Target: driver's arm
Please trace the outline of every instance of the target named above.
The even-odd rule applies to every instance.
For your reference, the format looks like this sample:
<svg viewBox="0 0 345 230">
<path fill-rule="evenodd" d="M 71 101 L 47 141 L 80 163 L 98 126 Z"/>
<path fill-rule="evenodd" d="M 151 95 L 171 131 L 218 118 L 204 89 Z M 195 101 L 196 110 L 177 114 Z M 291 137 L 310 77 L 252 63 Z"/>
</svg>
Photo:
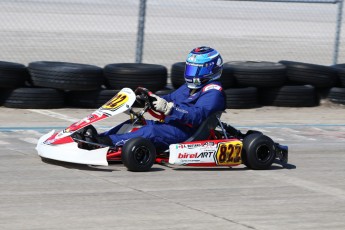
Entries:
<svg viewBox="0 0 345 230">
<path fill-rule="evenodd" d="M 208 117 L 213 113 L 217 111 L 221 111 L 225 109 L 225 99 L 221 90 L 212 89 L 205 92 L 199 97 L 197 102 L 193 105 L 189 105 L 185 103 L 180 104 L 174 100 L 174 96 L 179 96 L 175 92 L 164 97 L 165 100 L 174 102 L 174 105 L 171 111 L 167 117 L 167 119 L 172 120 L 178 120 L 185 124 L 189 124 L 195 127 L 199 125 Z"/>
</svg>

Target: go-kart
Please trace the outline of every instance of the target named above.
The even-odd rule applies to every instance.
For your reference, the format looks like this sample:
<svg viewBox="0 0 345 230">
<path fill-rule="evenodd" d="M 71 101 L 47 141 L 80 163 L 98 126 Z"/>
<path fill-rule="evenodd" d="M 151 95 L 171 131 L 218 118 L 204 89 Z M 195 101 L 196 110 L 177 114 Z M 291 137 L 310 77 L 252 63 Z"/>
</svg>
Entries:
<svg viewBox="0 0 345 230">
<path fill-rule="evenodd" d="M 159 120 L 163 120 L 165 115 L 154 110 L 152 93 L 146 89 L 138 87 L 135 92 L 129 88 L 124 88 L 104 105 L 86 117 L 59 132 L 52 131 L 42 136 L 39 140 L 36 148 L 40 157 L 61 161 L 91 165 L 108 165 L 108 161 L 121 161 L 131 171 L 149 171 L 154 163 L 190 166 L 235 166 L 243 164 L 249 168 L 258 170 L 269 169 L 274 162 L 286 165 L 288 160 L 288 147 L 281 145 L 259 131 L 250 130 L 243 134 L 238 130 L 220 120 L 222 111 L 214 113 L 204 121 L 193 135 L 182 143 L 171 144 L 167 150 L 157 148 L 147 139 L 139 137 L 126 141 L 123 146 L 112 146 L 96 143 L 92 137 L 98 131 L 93 127 L 94 123 L 121 113 L 129 113 L 131 122 L 122 126 L 117 133 L 134 132 L 147 122 L 143 116 L 147 112 Z M 144 105 L 140 111 L 134 111 L 132 107 L 136 100 Z"/>
</svg>

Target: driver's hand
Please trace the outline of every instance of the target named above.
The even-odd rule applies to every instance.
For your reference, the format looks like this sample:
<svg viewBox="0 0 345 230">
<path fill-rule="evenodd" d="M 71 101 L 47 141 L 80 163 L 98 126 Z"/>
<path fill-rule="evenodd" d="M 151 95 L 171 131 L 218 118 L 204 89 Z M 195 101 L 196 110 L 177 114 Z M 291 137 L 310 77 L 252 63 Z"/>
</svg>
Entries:
<svg viewBox="0 0 345 230">
<path fill-rule="evenodd" d="M 156 100 L 152 102 L 153 106 L 156 111 L 164 113 L 164 115 L 169 115 L 174 105 L 174 103 L 172 102 L 168 102 L 164 99 L 154 94 L 151 94 L 150 96 L 155 98 Z"/>
</svg>

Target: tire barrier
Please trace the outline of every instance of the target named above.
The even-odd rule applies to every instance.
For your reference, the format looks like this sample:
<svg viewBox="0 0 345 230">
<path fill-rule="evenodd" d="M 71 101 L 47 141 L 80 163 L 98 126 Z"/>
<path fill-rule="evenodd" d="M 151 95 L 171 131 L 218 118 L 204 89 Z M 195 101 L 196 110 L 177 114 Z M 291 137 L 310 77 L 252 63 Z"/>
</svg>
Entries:
<svg viewBox="0 0 345 230">
<path fill-rule="evenodd" d="M 66 92 L 66 105 L 71 107 L 82 108 L 98 108 L 100 107 L 113 97 L 114 95 L 120 91 L 121 90 L 116 90 L 100 89 L 102 90 L 86 91 L 74 91 Z"/>
<path fill-rule="evenodd" d="M 29 63 L 28 67 L 22 64 L 0 61 L 0 105 L 13 108 L 34 108 L 41 109 L 60 108 L 67 106 L 81 108 L 98 108 L 115 95 L 118 91 L 124 87 L 135 89 L 139 86 L 147 88 L 158 95 L 166 95 L 174 90 L 167 87 L 167 68 L 161 65 L 128 63 L 109 64 L 102 68 L 96 66 L 76 63 L 42 61 Z M 282 60 L 276 63 L 261 61 L 233 61 L 225 63 L 221 79 L 226 98 L 228 109 L 247 109 L 262 106 L 305 107 L 316 106 L 320 104 L 320 99 L 324 98 L 336 104 L 345 104 L 345 63 L 332 66 L 326 66 Z M 178 62 L 171 66 L 170 80 L 174 89 L 185 83 L 184 75 L 185 62 Z M 140 107 L 137 102 L 134 106 Z"/>
<path fill-rule="evenodd" d="M 225 90 L 224 91 L 226 96 L 227 108 L 228 109 L 243 109 L 254 108 L 259 107 L 258 100 L 258 91 L 256 87 L 247 87 L 245 88 L 229 88 Z"/>
<path fill-rule="evenodd" d="M 60 108 L 64 106 L 64 93 L 56 89 L 50 88 L 15 88 L 17 89 L 7 90 L 2 94 L 2 99 L 5 107 L 13 108 L 32 109 L 32 108 L 39 109 L 45 109 Z"/>
<path fill-rule="evenodd" d="M 301 86 L 291 86 L 287 85 L 282 87 L 274 88 L 261 88 L 259 91 L 259 103 L 262 105 L 269 106 L 292 107 L 307 107 L 318 106 L 319 102 L 316 91 L 314 86 L 309 85 Z"/>
<path fill-rule="evenodd" d="M 14 88 L 22 86 L 24 86 L 25 82 L 25 81 L 29 80 L 29 74 L 27 69 L 23 64 L 8 62 L 0 61 L 0 88 Z"/>
<path fill-rule="evenodd" d="M 329 97 L 330 101 L 338 104 L 342 104 L 345 105 L 345 88 L 334 87 L 330 89 Z"/>
<path fill-rule="evenodd" d="M 264 87 L 276 87 L 283 86 L 287 79 L 285 72 L 286 68 L 283 64 L 271 62 L 257 61 L 234 61 L 230 62 L 226 62 L 224 66 L 228 68 L 233 70 L 233 74 L 239 86 Z"/>
<path fill-rule="evenodd" d="M 334 65 L 333 67 L 336 72 L 339 79 L 339 83 L 341 87 L 345 87 L 345 64 L 337 64 L 339 65 Z"/>
<path fill-rule="evenodd" d="M 118 64 L 109 64 L 104 67 L 104 74 L 106 81 L 106 86 L 111 89 L 115 89 L 119 90 L 125 87 L 130 88 L 134 90 L 140 86 L 149 89 L 154 92 L 164 88 L 167 83 L 167 68 L 161 65 L 149 64 L 127 63 L 120 63 Z"/>
<path fill-rule="evenodd" d="M 171 70 L 170 78 L 171 80 L 172 86 L 176 89 L 183 85 L 185 82 L 184 76 L 185 62 L 177 62 L 172 65 Z"/>
<path fill-rule="evenodd" d="M 337 76 L 336 72 L 333 67 L 304 63 L 300 62 L 286 61 L 284 60 L 279 62 L 284 64 L 287 68 L 286 74 L 288 78 L 289 83 L 303 85 L 307 84 L 308 85 L 312 85 L 317 88 L 329 88 L 335 86 L 337 83 Z"/>
<path fill-rule="evenodd" d="M 103 72 L 102 68 L 96 66 L 90 65 L 73 63 L 61 62 L 54 62 L 41 61 L 29 63 L 28 69 L 31 76 L 32 83 L 34 86 L 45 87 L 53 88 L 63 90 L 73 90 L 77 91 L 94 90 L 99 89 L 101 85 L 104 81 L 103 76 Z"/>
</svg>

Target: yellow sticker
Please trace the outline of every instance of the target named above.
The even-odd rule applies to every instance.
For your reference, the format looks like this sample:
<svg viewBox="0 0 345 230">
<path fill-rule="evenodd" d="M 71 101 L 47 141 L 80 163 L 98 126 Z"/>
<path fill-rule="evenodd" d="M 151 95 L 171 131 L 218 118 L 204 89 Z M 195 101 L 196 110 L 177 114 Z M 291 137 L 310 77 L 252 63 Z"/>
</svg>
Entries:
<svg viewBox="0 0 345 230">
<path fill-rule="evenodd" d="M 220 143 L 217 150 L 216 157 L 216 161 L 217 165 L 224 165 L 241 164 L 242 162 L 241 157 L 242 147 L 243 145 L 241 141 L 229 141 L 231 142 Z"/>
<path fill-rule="evenodd" d="M 128 101 L 129 97 L 124 93 L 118 93 L 116 96 L 111 99 L 104 105 L 101 107 L 104 109 L 112 110 L 113 111 L 117 109 Z"/>
</svg>

